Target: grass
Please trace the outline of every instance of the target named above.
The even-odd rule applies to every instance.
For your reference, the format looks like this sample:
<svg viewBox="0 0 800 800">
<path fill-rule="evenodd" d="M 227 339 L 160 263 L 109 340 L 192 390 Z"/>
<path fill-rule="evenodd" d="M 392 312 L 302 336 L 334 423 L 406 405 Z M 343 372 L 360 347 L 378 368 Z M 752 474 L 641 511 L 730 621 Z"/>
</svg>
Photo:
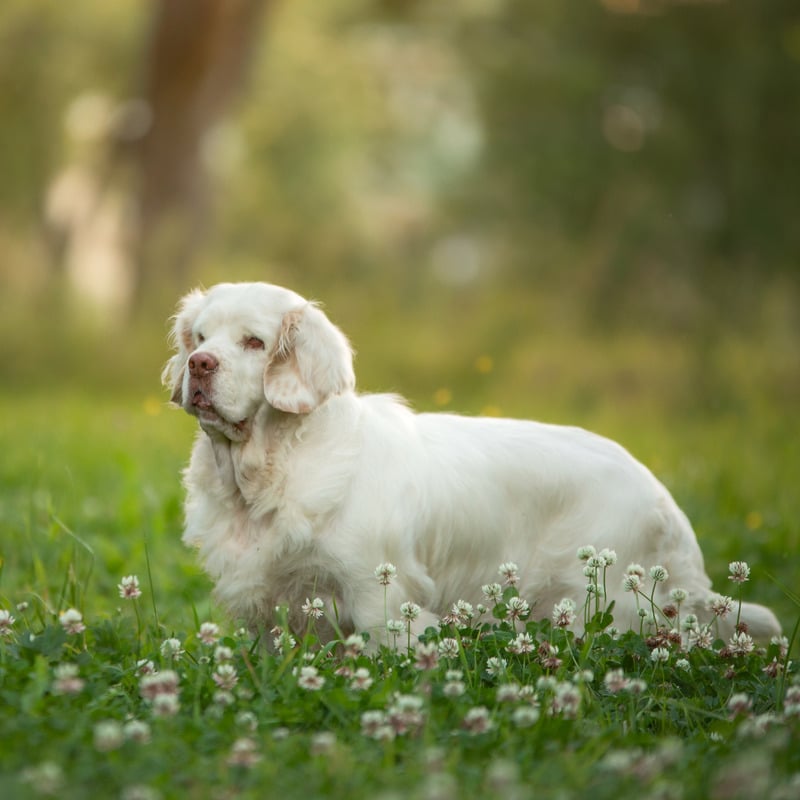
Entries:
<svg viewBox="0 0 800 800">
<path fill-rule="evenodd" d="M 515 589 L 508 585 L 483 614 L 430 633 L 428 644 L 409 653 L 402 626 L 393 648 L 374 655 L 318 646 L 313 620 L 277 653 L 267 652 L 258 638 L 242 632 L 209 601 L 209 584 L 179 541 L 181 524 L 179 473 L 195 433 L 191 419 L 165 411 L 157 398 L 102 401 L 40 395 L 19 400 L 0 396 L 0 607 L 16 618 L 0 641 L 0 796 L 13 797 L 215 798 L 220 797 L 399 797 L 444 798 L 493 794 L 505 797 L 796 797 L 800 791 L 800 692 L 797 673 L 777 644 L 746 654 L 732 654 L 726 642 L 684 651 L 678 644 L 635 632 L 612 636 L 603 604 L 590 606 L 590 634 L 582 640 L 548 620 L 510 619 Z M 744 597 L 773 606 L 791 637 L 800 606 L 796 594 L 800 459 L 789 436 L 793 410 L 777 408 L 745 416 L 734 410 L 708 418 L 672 417 L 670 426 L 656 427 L 651 416 L 587 408 L 576 421 L 619 439 L 661 476 L 693 519 L 716 587 L 739 598 L 727 578 L 729 561 L 746 560 L 753 570 Z M 117 585 L 128 575 L 138 576 L 141 597 L 122 599 Z M 59 615 L 70 608 L 80 613 L 85 630 L 69 633 Z M 167 678 L 161 692 L 140 670 L 144 660 Z M 620 580 L 624 565 L 614 565 L 607 579 Z M 182 653 L 177 657 L 163 644 L 170 639 Z M 170 690 L 174 671 L 180 693 Z"/>
</svg>

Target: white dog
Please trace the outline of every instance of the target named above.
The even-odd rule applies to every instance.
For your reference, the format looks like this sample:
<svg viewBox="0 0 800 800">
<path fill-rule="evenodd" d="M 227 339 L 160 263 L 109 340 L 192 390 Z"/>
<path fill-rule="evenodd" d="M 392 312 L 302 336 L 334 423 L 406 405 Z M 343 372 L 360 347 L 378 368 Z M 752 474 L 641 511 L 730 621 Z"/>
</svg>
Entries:
<svg viewBox="0 0 800 800">
<path fill-rule="evenodd" d="M 231 613 L 257 627 L 272 624 L 276 605 L 289 604 L 291 624 L 304 628 L 301 606 L 307 598 L 321 597 L 343 631 L 371 632 L 372 641 L 385 641 L 385 617 L 398 618 L 400 603 L 411 600 L 423 608 L 413 632 L 435 625 L 457 600 L 485 604 L 481 586 L 498 581 L 498 564 L 517 563 L 520 595 L 531 603 L 535 617 L 549 616 L 554 604 L 566 597 L 583 606 L 587 582 L 575 552 L 585 544 L 616 551 L 621 564 L 608 569 L 606 584 L 617 627 L 639 627 L 635 594 L 622 590 L 624 564 L 663 565 L 670 577 L 656 586 L 656 603 L 669 604 L 669 589 L 679 587 L 689 593 L 680 610 L 707 619 L 706 603 L 713 592 L 692 527 L 663 484 L 619 445 L 581 429 L 522 421 L 414 413 L 394 395 L 356 395 L 351 349 L 345 337 L 316 306 L 289 290 L 261 283 L 223 284 L 184 297 L 173 326 L 176 352 L 163 370 L 173 401 L 198 418 L 201 427 L 184 480 L 187 488 L 185 542 L 198 547 L 206 569 L 216 582 L 216 596 Z M 774 614 L 763 606 L 745 603 L 740 618 L 760 641 L 781 632 Z M 376 579 L 375 568 L 386 561 L 396 566 L 397 577 L 386 587 Z M 734 612 L 721 622 L 721 634 L 730 635 L 736 620 Z"/>
</svg>

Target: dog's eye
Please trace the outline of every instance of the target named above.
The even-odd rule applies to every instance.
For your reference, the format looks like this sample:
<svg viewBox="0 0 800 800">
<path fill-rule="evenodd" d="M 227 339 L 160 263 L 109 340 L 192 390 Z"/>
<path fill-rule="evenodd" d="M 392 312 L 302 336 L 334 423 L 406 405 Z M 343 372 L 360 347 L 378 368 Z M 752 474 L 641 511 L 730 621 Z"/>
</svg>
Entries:
<svg viewBox="0 0 800 800">
<path fill-rule="evenodd" d="M 196 336 L 198 343 L 203 343 L 205 340 L 205 336 L 200 333 L 199 332 Z"/>
<path fill-rule="evenodd" d="M 263 340 L 260 339 L 254 336 L 246 337 L 243 343 L 245 349 L 258 350 L 263 350 L 265 346 Z"/>
</svg>

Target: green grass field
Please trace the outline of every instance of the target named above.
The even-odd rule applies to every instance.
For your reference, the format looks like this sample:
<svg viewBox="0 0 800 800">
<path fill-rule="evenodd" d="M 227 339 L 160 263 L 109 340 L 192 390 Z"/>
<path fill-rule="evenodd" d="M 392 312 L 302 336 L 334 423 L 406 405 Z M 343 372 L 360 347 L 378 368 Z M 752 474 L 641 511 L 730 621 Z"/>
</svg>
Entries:
<svg viewBox="0 0 800 800">
<path fill-rule="evenodd" d="M 211 604 L 209 584 L 182 543 L 180 473 L 195 434 L 192 420 L 152 396 L 102 400 L 43 393 L 0 400 L 0 605 L 15 621 L 0 621 L 0 797 L 209 798 L 213 797 L 452 797 L 475 796 L 720 798 L 800 796 L 800 687 L 778 644 L 748 655 L 695 648 L 685 653 L 668 641 L 654 658 L 656 643 L 633 633 L 613 638 L 600 617 L 585 642 L 549 623 L 503 619 L 514 589 L 492 610 L 434 635 L 427 664 L 398 635 L 398 649 L 372 657 L 317 646 L 312 622 L 281 655 L 269 654 Z M 729 561 L 745 560 L 753 570 L 743 596 L 773 606 L 790 638 L 800 613 L 797 597 L 797 555 L 800 545 L 800 467 L 794 411 L 776 404 L 757 412 L 731 411 L 708 417 L 656 416 L 598 407 L 564 418 L 618 439 L 662 478 L 694 522 L 716 589 L 738 597 L 727 577 Z M 179 681 L 179 694 L 146 688 L 139 661 Z M 142 593 L 137 599 L 121 599 L 117 584 L 128 575 L 137 575 Z M 77 609 L 87 629 L 69 634 L 58 614 Z M 532 652 L 510 652 L 511 641 L 526 629 L 535 645 Z M 205 645 L 196 635 L 208 620 L 220 626 Z M 186 652 L 176 659 L 162 645 L 171 638 Z M 543 644 L 558 649 L 549 663 Z M 491 657 L 507 662 L 493 669 Z"/>
</svg>

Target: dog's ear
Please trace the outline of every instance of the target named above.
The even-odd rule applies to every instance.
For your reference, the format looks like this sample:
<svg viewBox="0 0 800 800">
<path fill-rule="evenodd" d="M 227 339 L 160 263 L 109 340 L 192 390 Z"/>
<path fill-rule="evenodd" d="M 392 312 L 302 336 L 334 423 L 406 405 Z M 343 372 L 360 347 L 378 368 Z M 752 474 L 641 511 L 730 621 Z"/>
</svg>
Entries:
<svg viewBox="0 0 800 800">
<path fill-rule="evenodd" d="M 322 311 L 310 302 L 303 307 L 287 312 L 283 317 L 278 338 L 264 372 L 264 392 L 267 400 L 274 408 L 297 414 L 310 412 L 331 396 L 354 388 L 353 354 L 347 339 L 338 328 L 331 323 Z"/>
<path fill-rule="evenodd" d="M 188 358 L 193 349 L 192 336 L 192 327 L 196 318 L 200 311 L 206 296 L 204 291 L 197 289 L 184 296 L 179 303 L 177 312 L 173 317 L 173 326 L 169 336 L 170 345 L 177 352 L 166 362 L 161 375 L 162 384 L 171 390 L 171 403 L 182 404 L 182 395 L 181 388 L 185 369 Z"/>
</svg>

